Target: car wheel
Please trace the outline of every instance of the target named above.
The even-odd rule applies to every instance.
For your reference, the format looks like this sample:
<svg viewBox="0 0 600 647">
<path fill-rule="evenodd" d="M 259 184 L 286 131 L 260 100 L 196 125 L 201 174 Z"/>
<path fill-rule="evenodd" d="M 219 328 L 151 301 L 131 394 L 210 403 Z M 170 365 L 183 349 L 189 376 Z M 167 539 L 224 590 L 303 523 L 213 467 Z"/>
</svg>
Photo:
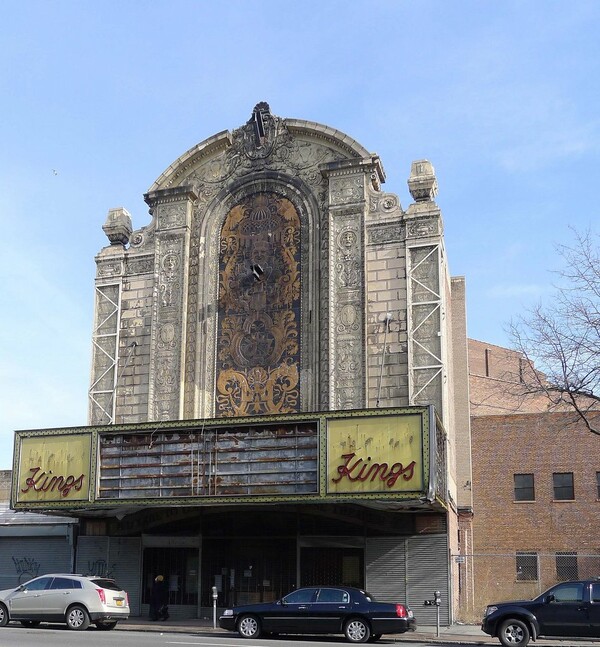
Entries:
<svg viewBox="0 0 600 647">
<path fill-rule="evenodd" d="M 238 622 L 237 628 L 240 635 L 245 638 L 258 638 L 261 634 L 261 629 L 259 621 L 257 617 L 252 615 L 242 615 Z"/>
<path fill-rule="evenodd" d="M 0 603 L 0 627 L 3 627 L 7 625 L 9 621 L 9 616 L 7 608 L 4 604 Z"/>
<path fill-rule="evenodd" d="M 506 619 L 500 626 L 498 634 L 498 638 L 504 647 L 524 647 L 529 643 L 530 635 L 529 629 L 523 621 L 516 619 Z"/>
<path fill-rule="evenodd" d="M 347 640 L 353 643 L 363 643 L 368 641 L 371 635 L 370 627 L 365 621 L 359 618 L 353 618 L 347 622 L 344 628 L 344 633 Z"/>
<path fill-rule="evenodd" d="M 40 621 L 27 620 L 23 620 L 19 622 L 25 627 L 31 628 L 36 627 L 40 624 Z"/>
<path fill-rule="evenodd" d="M 100 621 L 95 623 L 98 630 L 104 631 L 108 631 L 113 629 L 117 626 L 117 621 Z"/>
<path fill-rule="evenodd" d="M 69 629 L 79 631 L 86 630 L 90 624 L 90 619 L 87 611 L 82 605 L 74 605 L 67 610 L 66 619 L 66 623 Z"/>
</svg>

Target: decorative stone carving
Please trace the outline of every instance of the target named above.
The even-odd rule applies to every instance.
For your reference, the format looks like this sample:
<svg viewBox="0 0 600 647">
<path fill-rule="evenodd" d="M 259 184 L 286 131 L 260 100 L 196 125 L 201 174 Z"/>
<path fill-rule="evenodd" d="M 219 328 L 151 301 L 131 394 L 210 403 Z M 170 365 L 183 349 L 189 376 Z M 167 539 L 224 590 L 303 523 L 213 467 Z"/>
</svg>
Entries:
<svg viewBox="0 0 600 647">
<path fill-rule="evenodd" d="M 407 221 L 406 230 L 407 238 L 413 238 L 435 236 L 440 233 L 439 229 L 440 225 L 439 217 L 430 217 L 428 218 L 420 218 Z"/>
<path fill-rule="evenodd" d="M 131 217 L 128 211 L 123 208 L 115 208 L 109 210 L 105 224 L 103 226 L 103 230 L 107 236 L 111 244 L 125 246 L 129 242 L 129 238 L 133 230 L 132 226 Z"/>
<path fill-rule="evenodd" d="M 125 271 L 126 275 L 145 274 L 151 273 L 154 268 L 154 256 L 145 255 L 140 257 L 128 257 L 126 260 L 126 269 Z"/>
<path fill-rule="evenodd" d="M 161 307 L 168 307 L 172 306 L 179 301 L 180 282 L 181 254 L 173 247 L 169 246 L 160 261 L 159 280 L 159 288 Z"/>
<path fill-rule="evenodd" d="M 348 226 L 337 235 L 336 258 L 336 272 L 340 286 L 343 288 L 357 288 L 362 277 L 362 264 L 360 259 L 360 255 L 357 255 L 358 250 L 358 236 L 356 231 Z"/>
<path fill-rule="evenodd" d="M 364 255 L 365 218 L 368 207 L 367 199 L 373 166 L 370 160 L 348 160 L 322 169 L 323 174 L 329 179 L 329 223 L 330 271 L 328 297 L 329 309 L 330 406 L 341 408 L 365 406 L 366 396 L 366 347 L 364 327 L 365 308 Z"/>
<path fill-rule="evenodd" d="M 364 200 L 364 181 L 362 177 L 345 177 L 332 179 L 330 190 L 332 202 L 339 205 L 352 204 Z"/>
<path fill-rule="evenodd" d="M 180 392 L 184 335 L 183 325 L 185 308 L 184 297 L 186 293 L 188 268 L 186 251 L 189 244 L 189 223 L 191 215 L 191 204 L 197 195 L 186 186 L 161 192 L 154 192 L 145 196 L 155 217 L 154 292 L 153 296 L 150 358 L 149 419 L 162 420 L 180 418 Z"/>
<path fill-rule="evenodd" d="M 410 177 L 408 181 L 409 190 L 414 200 L 418 202 L 433 201 L 438 192 L 438 186 L 433 165 L 427 160 L 419 160 L 412 163 Z"/>
<path fill-rule="evenodd" d="M 171 229 L 180 227 L 184 225 L 186 220 L 186 204 L 163 204 L 158 211 L 159 216 L 158 219 L 158 229 L 161 230 Z"/>
<path fill-rule="evenodd" d="M 97 260 L 97 278 L 106 278 L 120 276 L 123 272 L 123 260 L 110 258 L 106 259 L 101 258 Z"/>
<path fill-rule="evenodd" d="M 369 243 L 375 245 L 380 244 L 395 243 L 404 241 L 406 235 L 405 226 L 403 223 L 397 222 L 378 225 L 380 224 L 372 224 L 368 226 L 367 231 L 369 239 Z"/>
<path fill-rule="evenodd" d="M 355 333 L 359 328 L 362 317 L 358 313 L 354 304 L 350 303 L 342 306 L 336 319 L 338 332 L 343 333 Z"/>
</svg>

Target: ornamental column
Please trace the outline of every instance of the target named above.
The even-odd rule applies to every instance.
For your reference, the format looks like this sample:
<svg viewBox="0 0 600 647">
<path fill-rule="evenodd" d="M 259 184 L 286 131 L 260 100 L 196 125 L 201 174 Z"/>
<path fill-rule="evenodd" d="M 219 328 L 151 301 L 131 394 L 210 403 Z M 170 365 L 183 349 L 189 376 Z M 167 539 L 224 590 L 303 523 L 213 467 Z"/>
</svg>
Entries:
<svg viewBox="0 0 600 647">
<path fill-rule="evenodd" d="M 183 409 L 185 340 L 188 282 L 190 235 L 194 200 L 198 197 L 189 186 L 148 192 L 144 197 L 154 218 L 155 228 L 154 282 L 150 350 L 149 385 L 148 420 L 176 420 L 181 418 Z"/>
<path fill-rule="evenodd" d="M 328 311 L 329 361 L 329 409 L 340 410 L 365 407 L 367 402 L 366 367 L 366 340 L 365 221 L 367 215 L 369 186 L 378 189 L 383 178 L 383 171 L 378 156 L 368 158 L 348 160 L 327 164 L 321 168 L 323 176 L 329 180 L 328 197 L 327 226 L 322 229 L 328 232 L 329 294 L 328 304 L 324 304 Z"/>
</svg>

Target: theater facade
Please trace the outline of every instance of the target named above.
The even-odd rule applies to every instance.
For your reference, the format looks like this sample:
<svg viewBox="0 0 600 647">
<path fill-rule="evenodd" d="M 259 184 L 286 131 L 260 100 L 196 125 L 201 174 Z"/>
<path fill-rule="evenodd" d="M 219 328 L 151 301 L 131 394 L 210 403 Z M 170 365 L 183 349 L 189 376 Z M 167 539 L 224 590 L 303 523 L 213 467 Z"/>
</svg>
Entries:
<svg viewBox="0 0 600 647">
<path fill-rule="evenodd" d="M 16 433 L 12 494 L 13 508 L 76 516 L 80 520 L 75 563 L 79 573 L 102 568 L 129 589 L 134 614 L 146 614 L 152 579 L 159 573 L 168 581 L 171 613 L 187 618 L 206 615 L 216 586 L 219 606 L 274 599 L 300 585 L 337 583 L 367 587 L 377 598 L 408 601 L 422 625 L 435 623 L 435 610 L 422 605 L 435 589 L 443 592 L 442 621 L 451 622 L 470 579 L 457 557 L 470 546 L 471 484 L 464 280 L 449 276 L 434 169 L 426 159 L 412 163 L 408 186 L 414 202 L 404 211 L 396 194 L 381 191 L 385 176 L 379 157 L 336 129 L 312 122 L 276 117 L 266 103 L 259 103 L 244 126 L 209 137 L 173 162 L 145 194 L 152 221 L 136 230 L 125 208 L 111 209 L 103 228 L 110 244 L 98 253 L 88 427 L 25 431 Z"/>
</svg>

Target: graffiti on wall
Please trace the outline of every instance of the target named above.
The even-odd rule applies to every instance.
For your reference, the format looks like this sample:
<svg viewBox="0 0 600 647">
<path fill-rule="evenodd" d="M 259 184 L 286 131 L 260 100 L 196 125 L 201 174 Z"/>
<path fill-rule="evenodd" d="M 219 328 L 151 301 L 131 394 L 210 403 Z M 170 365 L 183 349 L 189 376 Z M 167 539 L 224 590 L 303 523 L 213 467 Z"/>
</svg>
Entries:
<svg viewBox="0 0 600 647">
<path fill-rule="evenodd" d="M 106 560 L 102 559 L 98 559 L 94 561 L 88 561 L 87 575 L 92 575 L 111 578 L 114 577 L 114 573 L 116 570 L 116 565 L 117 564 L 113 563 L 109 565 Z"/>
<path fill-rule="evenodd" d="M 38 575 L 40 568 L 40 564 L 34 557 L 18 557 L 12 556 L 13 561 L 18 578 L 19 584 L 21 584 L 30 580 Z"/>
</svg>

